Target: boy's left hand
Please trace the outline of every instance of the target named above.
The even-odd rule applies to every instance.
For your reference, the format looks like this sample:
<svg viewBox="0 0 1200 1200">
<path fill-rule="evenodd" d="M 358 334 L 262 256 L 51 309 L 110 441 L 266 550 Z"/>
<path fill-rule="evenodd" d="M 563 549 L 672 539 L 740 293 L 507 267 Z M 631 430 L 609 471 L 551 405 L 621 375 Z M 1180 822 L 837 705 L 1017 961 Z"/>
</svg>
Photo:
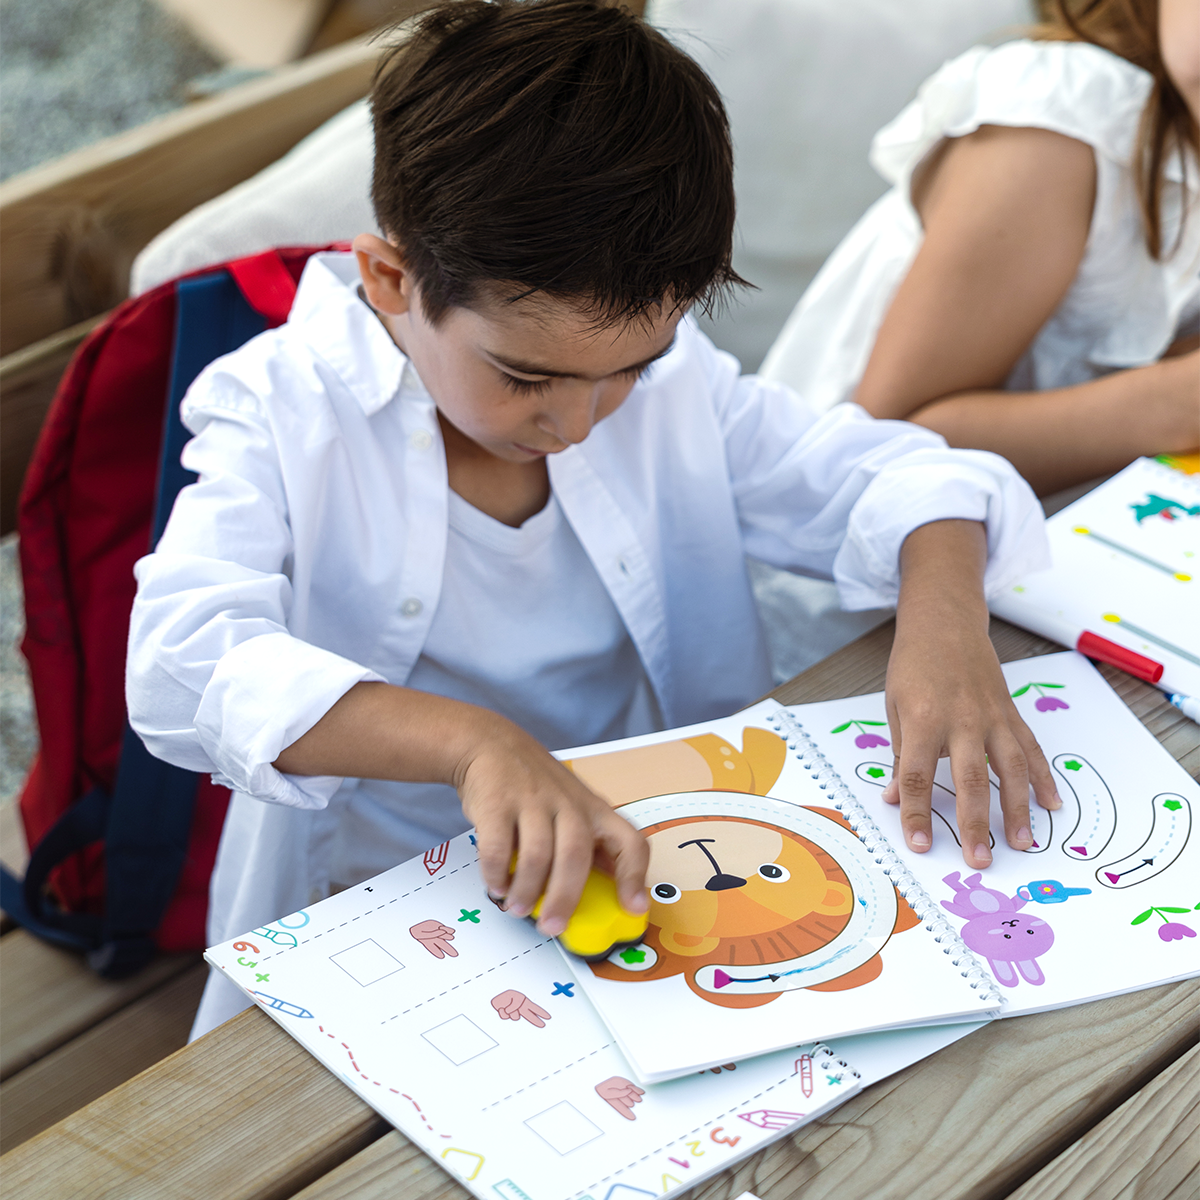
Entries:
<svg viewBox="0 0 1200 1200">
<path fill-rule="evenodd" d="M 970 520 L 939 521 L 917 528 L 906 540 L 901 551 L 902 582 L 897 610 L 897 630 L 888 668 L 886 701 L 895 757 L 893 777 L 882 798 L 899 806 L 906 844 L 919 853 L 932 846 L 931 793 L 939 758 L 949 756 L 956 791 L 956 815 L 965 863 L 976 870 L 988 867 L 993 860 L 989 845 L 990 769 L 998 778 L 1006 841 L 1017 851 L 1031 846 L 1028 789 L 1032 786 L 1038 805 L 1053 810 L 1062 806 L 1043 752 L 1015 708 L 988 633 L 988 615 L 982 584 L 986 553 L 984 526 Z"/>
</svg>

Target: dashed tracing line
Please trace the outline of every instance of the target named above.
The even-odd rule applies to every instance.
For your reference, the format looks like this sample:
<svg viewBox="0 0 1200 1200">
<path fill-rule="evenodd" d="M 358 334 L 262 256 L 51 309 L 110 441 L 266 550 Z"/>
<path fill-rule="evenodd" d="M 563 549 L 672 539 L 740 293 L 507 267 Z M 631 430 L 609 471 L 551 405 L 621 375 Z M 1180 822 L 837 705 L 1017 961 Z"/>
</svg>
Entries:
<svg viewBox="0 0 1200 1200">
<path fill-rule="evenodd" d="M 540 1079 L 532 1081 L 523 1087 L 496 1101 L 483 1107 L 480 1111 L 485 1112 L 503 1103 L 560 1074 L 569 1069 L 582 1063 L 612 1047 L 616 1043 L 606 1043 L 606 1044 L 579 1058 L 573 1062 L 565 1064 L 561 1067 Z"/>
<path fill-rule="evenodd" d="M 298 948 L 374 914 L 431 886 L 435 885 L 465 869 L 475 864 L 475 859 L 427 881 L 414 888 L 361 913 L 352 918 L 298 941 L 295 947 L 289 947 L 259 957 L 258 962 L 266 962 L 279 955 Z M 295 931 L 289 931 L 294 937 Z"/>
<path fill-rule="evenodd" d="M 463 987 L 480 979 L 532 952 L 540 949 L 549 944 L 553 939 L 548 938 L 510 958 L 496 964 L 484 971 L 451 987 L 392 1016 L 379 1021 L 381 1025 L 386 1024 L 412 1012 Z"/>
<path fill-rule="evenodd" d="M 729 1109 L 711 1118 L 703 1124 L 616 1170 L 604 1177 L 581 1189 L 575 1194 L 582 1197 L 591 1190 L 609 1182 L 617 1175 L 633 1168 L 680 1143 L 685 1142 L 695 1134 L 717 1122 L 736 1114 L 738 1109 L 744 1108 L 781 1086 L 794 1076 L 794 1072 L 776 1083 L 745 1099 Z M 814 1058 L 819 1056 L 831 1058 L 842 1066 L 850 1069 L 844 1061 L 837 1058 L 827 1046 L 815 1045 L 812 1052 Z"/>
<path fill-rule="evenodd" d="M 364 1072 L 354 1057 L 354 1053 L 346 1042 L 338 1042 L 346 1052 L 352 1066 L 359 1077 L 377 1087 L 386 1087 L 381 1081 L 373 1079 Z M 387 1085 L 386 1090 L 407 1100 L 412 1104 L 424 1125 L 432 1134 L 437 1132 L 429 1122 L 418 1102 L 411 1096 Z M 332 1040 L 338 1041 L 336 1035 L 325 1030 L 323 1026 L 318 1026 L 319 1031 L 323 1033 Z M 440 1134 L 442 1138 L 449 1139 L 452 1135 Z"/>
</svg>

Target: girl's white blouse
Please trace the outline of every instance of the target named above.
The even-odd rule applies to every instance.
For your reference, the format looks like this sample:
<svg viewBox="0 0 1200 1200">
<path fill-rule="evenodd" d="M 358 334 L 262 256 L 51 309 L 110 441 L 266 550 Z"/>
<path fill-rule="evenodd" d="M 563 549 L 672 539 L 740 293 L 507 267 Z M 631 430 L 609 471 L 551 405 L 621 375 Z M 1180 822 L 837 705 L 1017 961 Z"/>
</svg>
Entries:
<svg viewBox="0 0 1200 1200">
<path fill-rule="evenodd" d="M 825 264 L 792 313 L 762 366 L 761 375 L 790 384 L 821 412 L 852 396 L 869 358 L 880 323 L 922 243 L 923 231 L 909 194 L 913 171 L 944 138 L 964 136 L 984 125 L 1046 128 L 1092 146 L 1097 166 L 1096 197 L 1084 256 L 1070 290 L 1011 372 L 1005 386 L 1012 390 L 1044 390 L 1089 381 L 1112 371 L 1154 363 L 1180 333 L 1192 332 L 1200 312 L 1200 211 L 1196 162 L 1190 151 L 1187 164 L 1190 192 L 1184 185 L 1185 165 L 1176 155 L 1168 163 L 1162 209 L 1164 246 L 1174 249 L 1164 261 L 1153 260 L 1146 248 L 1132 162 L 1139 122 L 1152 82 L 1148 73 L 1106 50 L 1085 43 L 1019 40 L 994 48 L 976 47 L 946 64 L 922 85 L 915 100 L 875 136 L 871 164 L 894 186 L 866 212 Z"/>
</svg>

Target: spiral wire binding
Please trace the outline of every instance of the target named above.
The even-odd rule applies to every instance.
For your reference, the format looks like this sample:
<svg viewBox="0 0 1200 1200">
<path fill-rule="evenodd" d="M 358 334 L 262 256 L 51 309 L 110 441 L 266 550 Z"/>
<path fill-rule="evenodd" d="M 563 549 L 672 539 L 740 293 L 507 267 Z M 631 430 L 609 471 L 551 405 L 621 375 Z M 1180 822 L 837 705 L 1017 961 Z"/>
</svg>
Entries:
<svg viewBox="0 0 1200 1200">
<path fill-rule="evenodd" d="M 781 727 L 788 748 L 809 773 L 822 791 L 827 792 L 835 808 L 845 817 L 851 829 L 916 913 L 922 923 L 962 975 L 984 1000 L 999 1007 L 1006 1002 L 996 983 L 963 941 L 958 932 L 916 879 L 809 734 L 787 708 L 767 716 L 768 723 Z"/>
</svg>

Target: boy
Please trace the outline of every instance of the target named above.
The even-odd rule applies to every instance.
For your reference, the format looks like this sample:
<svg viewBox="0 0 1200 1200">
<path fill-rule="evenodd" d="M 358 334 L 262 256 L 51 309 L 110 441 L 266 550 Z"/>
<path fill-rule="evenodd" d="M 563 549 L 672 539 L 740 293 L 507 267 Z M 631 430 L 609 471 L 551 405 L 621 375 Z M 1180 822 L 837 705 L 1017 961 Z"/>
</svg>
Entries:
<svg viewBox="0 0 1200 1200">
<path fill-rule="evenodd" d="M 1010 466 L 990 454 L 948 451 L 937 435 L 846 406 L 818 421 L 795 394 L 739 374 L 685 315 L 741 283 L 730 265 L 734 209 L 729 134 L 718 94 L 698 66 L 633 17 L 589 0 L 444 4 L 385 58 L 376 80 L 374 204 L 388 240 L 361 235 L 351 255 L 321 255 L 307 266 L 289 322 L 209 367 L 184 399 L 183 419 L 195 435 L 183 458 L 200 479 L 180 495 L 158 551 L 140 562 L 127 672 L 131 722 L 156 755 L 215 777 L 235 790 L 211 887 L 210 936 L 213 942 L 273 920 L 475 825 L 484 880 L 512 913 L 526 915 L 544 889 L 543 932 L 561 932 L 594 857 L 614 872 L 627 908 L 645 911 L 646 842 L 545 750 L 723 716 L 770 688 L 765 650 L 743 561 L 748 552 L 790 569 L 834 576 L 852 607 L 899 603 L 888 695 L 905 832 L 915 849 L 930 845 L 929 789 L 939 754 L 952 756 L 967 864 L 987 866 L 988 760 L 1000 779 L 1009 842 L 1028 846 L 1028 783 L 1045 806 L 1056 803 L 1045 760 L 1011 704 L 988 637 L 984 591 L 1040 559 L 1040 510 Z M 193 1033 L 201 1033 L 246 1005 L 237 988 L 211 979 Z"/>
</svg>

